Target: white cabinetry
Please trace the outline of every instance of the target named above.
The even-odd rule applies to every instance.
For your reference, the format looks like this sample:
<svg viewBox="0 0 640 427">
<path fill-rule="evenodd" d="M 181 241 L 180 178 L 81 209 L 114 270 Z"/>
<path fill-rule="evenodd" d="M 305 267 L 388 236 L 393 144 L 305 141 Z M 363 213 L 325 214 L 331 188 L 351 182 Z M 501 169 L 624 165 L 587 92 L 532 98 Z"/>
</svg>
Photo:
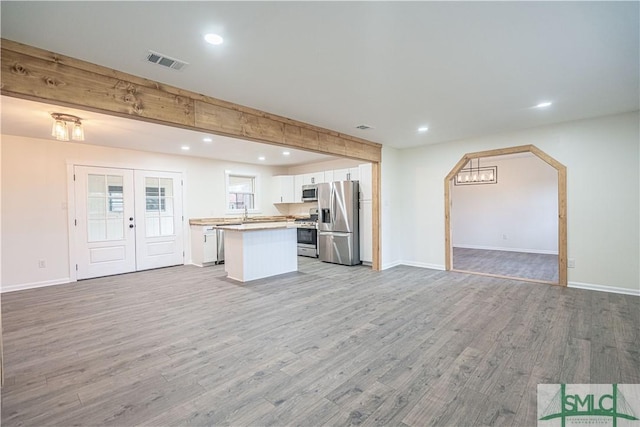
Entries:
<svg viewBox="0 0 640 427">
<path fill-rule="evenodd" d="M 293 183 L 293 197 L 289 203 L 300 203 L 302 200 L 302 186 L 327 182 L 342 181 L 360 181 L 360 200 L 372 200 L 372 187 L 371 183 L 372 171 L 372 166 L 369 162 L 368 164 L 362 164 L 356 167 L 332 170 L 289 176 Z M 279 198 L 283 193 L 279 190 L 282 183 L 273 183 L 276 190 L 276 197 Z M 288 203 L 278 201 L 274 200 L 274 203 Z M 285 176 L 276 177 L 284 180 Z"/>
<path fill-rule="evenodd" d="M 325 179 L 325 172 L 323 171 L 321 172 L 316 172 L 308 174 L 303 175 L 304 179 L 303 185 L 313 184 L 317 184 L 326 182 Z"/>
<path fill-rule="evenodd" d="M 272 203 L 292 203 L 300 201 L 300 198 L 296 199 L 294 189 L 295 181 L 294 176 L 290 175 L 284 175 L 280 176 L 276 176 L 272 177 L 273 198 Z"/>
<path fill-rule="evenodd" d="M 372 201 L 369 200 L 365 201 L 360 201 L 359 222 L 360 252 L 360 258 L 365 263 L 371 264 L 372 262 L 372 208 Z"/>
<path fill-rule="evenodd" d="M 372 166 L 370 162 L 366 164 L 362 164 L 358 166 L 359 172 L 359 176 L 360 198 L 362 200 L 372 200 Z"/>
<path fill-rule="evenodd" d="M 217 248 L 216 229 L 212 226 L 203 226 L 191 225 L 191 252 L 192 262 L 194 265 L 202 267 L 207 265 L 211 265 L 217 262 Z"/>
<path fill-rule="evenodd" d="M 329 183 L 337 180 L 335 179 L 334 178 L 334 171 L 332 170 L 327 170 L 329 171 L 324 171 L 324 176 L 325 182 Z"/>
<path fill-rule="evenodd" d="M 359 167 L 349 168 L 334 170 L 332 172 L 333 177 L 333 181 L 352 181 L 359 180 Z"/>
<path fill-rule="evenodd" d="M 295 175 L 294 178 L 294 203 L 301 203 L 302 201 L 302 186 L 304 185 L 303 180 L 304 182 L 304 175 Z"/>
<path fill-rule="evenodd" d="M 372 240 L 373 230 L 372 180 L 372 165 L 369 163 L 359 165 L 359 180 L 360 202 L 360 248 L 361 260 L 365 263 L 371 264 L 373 256 Z"/>
</svg>

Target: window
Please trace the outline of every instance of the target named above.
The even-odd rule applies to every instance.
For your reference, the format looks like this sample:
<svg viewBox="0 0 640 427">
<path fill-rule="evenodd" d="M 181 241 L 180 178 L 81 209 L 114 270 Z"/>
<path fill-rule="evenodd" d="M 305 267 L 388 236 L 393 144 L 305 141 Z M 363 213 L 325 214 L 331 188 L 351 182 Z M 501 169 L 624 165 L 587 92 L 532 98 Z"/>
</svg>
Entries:
<svg viewBox="0 0 640 427">
<path fill-rule="evenodd" d="M 257 203 L 256 200 L 256 186 L 257 177 L 254 175 L 248 175 L 232 174 L 227 171 L 227 207 L 228 211 L 242 211 L 246 210 L 255 212 Z"/>
</svg>

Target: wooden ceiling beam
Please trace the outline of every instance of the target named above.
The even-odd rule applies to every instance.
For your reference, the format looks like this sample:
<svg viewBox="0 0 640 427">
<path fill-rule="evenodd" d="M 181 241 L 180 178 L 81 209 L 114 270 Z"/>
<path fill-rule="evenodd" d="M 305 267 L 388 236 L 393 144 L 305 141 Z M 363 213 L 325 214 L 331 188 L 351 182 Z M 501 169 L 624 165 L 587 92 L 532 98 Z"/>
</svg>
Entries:
<svg viewBox="0 0 640 427">
<path fill-rule="evenodd" d="M 69 57 L 1 38 L 1 91 L 3 95 L 60 105 L 74 107 L 102 113 L 227 136 L 371 162 L 381 162 L 381 145 L 373 142 L 258 110 L 160 83 Z"/>
</svg>

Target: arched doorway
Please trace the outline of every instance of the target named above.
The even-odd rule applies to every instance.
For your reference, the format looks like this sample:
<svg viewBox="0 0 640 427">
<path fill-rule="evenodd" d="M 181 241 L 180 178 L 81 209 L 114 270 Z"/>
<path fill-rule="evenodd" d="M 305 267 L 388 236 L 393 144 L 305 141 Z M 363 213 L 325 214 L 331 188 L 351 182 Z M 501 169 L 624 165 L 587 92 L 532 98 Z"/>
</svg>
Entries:
<svg viewBox="0 0 640 427">
<path fill-rule="evenodd" d="M 461 172 L 470 161 L 484 158 L 521 153 L 531 153 L 547 163 L 557 171 L 558 177 L 557 181 L 558 185 L 558 279 L 558 285 L 567 286 L 567 243 L 566 194 L 566 167 L 556 160 L 533 145 L 520 146 L 465 154 L 445 178 L 445 264 L 446 270 L 453 270 L 453 249 L 451 219 L 451 187 L 457 174 Z"/>
</svg>

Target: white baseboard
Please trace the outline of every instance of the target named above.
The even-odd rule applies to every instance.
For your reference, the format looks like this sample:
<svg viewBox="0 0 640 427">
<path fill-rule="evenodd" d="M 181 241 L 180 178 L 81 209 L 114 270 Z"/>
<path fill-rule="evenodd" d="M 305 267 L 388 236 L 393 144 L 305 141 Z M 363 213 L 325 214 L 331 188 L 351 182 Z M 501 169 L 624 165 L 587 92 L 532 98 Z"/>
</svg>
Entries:
<svg viewBox="0 0 640 427">
<path fill-rule="evenodd" d="M 456 248 L 474 249 L 487 250 L 501 251 L 514 252 L 528 253 L 541 254 L 558 255 L 558 252 L 553 250 L 532 249 L 524 248 L 516 248 L 498 247 L 488 246 L 474 245 L 454 244 L 453 247 Z"/>
<path fill-rule="evenodd" d="M 381 270 L 386 270 L 403 264 L 402 263 L 401 261 L 395 261 L 391 263 L 384 264 L 381 266 Z"/>
<path fill-rule="evenodd" d="M 68 277 L 67 278 L 63 278 L 51 280 L 12 285 L 3 285 L 0 291 L 2 293 L 12 292 L 17 291 L 50 286 L 56 285 L 67 284 L 73 281 Z"/>
<path fill-rule="evenodd" d="M 617 287 L 603 285 L 591 284 L 578 282 L 574 282 L 568 281 L 568 287 L 589 290 L 605 292 L 636 296 L 640 296 L 640 289 L 633 289 Z"/>
<path fill-rule="evenodd" d="M 400 261 L 399 264 L 416 267 L 431 269 L 444 271 L 445 270 L 445 266 L 443 265 L 426 263 L 411 261 Z"/>
</svg>

